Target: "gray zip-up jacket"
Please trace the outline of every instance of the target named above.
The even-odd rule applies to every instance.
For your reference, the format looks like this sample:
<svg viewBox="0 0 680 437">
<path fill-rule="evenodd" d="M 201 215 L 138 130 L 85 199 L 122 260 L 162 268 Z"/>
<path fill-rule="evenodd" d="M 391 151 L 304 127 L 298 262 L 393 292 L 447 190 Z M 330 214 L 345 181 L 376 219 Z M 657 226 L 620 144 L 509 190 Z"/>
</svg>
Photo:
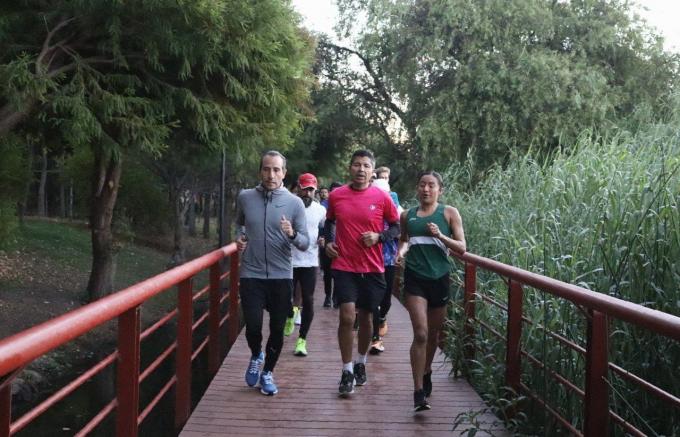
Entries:
<svg viewBox="0 0 680 437">
<path fill-rule="evenodd" d="M 240 278 L 277 279 L 293 279 L 291 244 L 303 252 L 309 245 L 309 240 L 307 232 L 304 204 L 300 198 L 292 194 L 283 186 L 270 192 L 259 185 L 255 188 L 242 190 L 237 197 L 237 237 L 244 234 L 247 239 L 247 245 L 241 258 L 240 273 Z M 291 239 L 281 229 L 280 221 L 283 215 L 290 221 L 296 233 L 295 238 Z"/>
</svg>

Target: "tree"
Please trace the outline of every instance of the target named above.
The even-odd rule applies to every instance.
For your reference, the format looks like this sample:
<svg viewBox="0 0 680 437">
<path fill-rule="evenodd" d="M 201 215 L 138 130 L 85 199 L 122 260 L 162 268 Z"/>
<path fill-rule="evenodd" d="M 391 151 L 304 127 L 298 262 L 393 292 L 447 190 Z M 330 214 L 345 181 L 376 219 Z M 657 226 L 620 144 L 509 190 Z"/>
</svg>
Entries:
<svg viewBox="0 0 680 437">
<path fill-rule="evenodd" d="M 0 144 L 0 190 L 0 248 L 2 248 L 10 239 L 16 226 L 15 206 L 22 198 L 26 180 L 30 179 L 30 173 L 27 163 L 28 159 L 22 144 L 21 139 L 15 136 L 5 137 Z"/>
<path fill-rule="evenodd" d="M 663 52 L 661 40 L 637 17 L 631 15 L 629 2 L 616 0 L 586 0 L 563 2 L 544 0 L 427 0 L 415 2 L 408 0 L 344 0 L 339 2 L 345 33 L 354 37 L 351 47 L 321 40 L 333 63 L 323 76 L 353 95 L 360 111 L 385 138 L 383 153 L 414 170 L 424 167 L 441 167 L 441 163 L 473 157 L 483 168 L 505 156 L 510 149 L 535 147 L 547 151 L 571 142 L 588 126 L 604 129 L 629 117 L 642 105 L 657 115 L 667 102 L 678 77 L 678 56 Z M 359 30 L 352 27 L 364 17 L 367 24 Z"/>
<path fill-rule="evenodd" d="M 64 141 L 74 147 L 92 147 L 94 162 L 91 208 L 93 264 L 87 289 L 92 300 L 112 291 L 113 240 L 111 225 L 125 156 L 131 149 L 160 154 L 168 147 L 174 129 L 181 127 L 191 132 L 198 143 L 208 148 L 233 150 L 245 143 L 288 142 L 301 117 L 300 108 L 307 97 L 309 41 L 297 26 L 299 20 L 288 3 L 280 0 L 181 2 L 169 0 L 118 2 L 107 0 L 26 0 L 19 2 L 3 2 L 0 18 L 0 136 L 17 129 L 29 118 L 42 120 L 46 126 L 57 126 Z"/>
<path fill-rule="evenodd" d="M 195 205 L 196 196 L 200 193 L 207 191 L 215 186 L 217 169 L 216 163 L 219 162 L 220 157 L 216 150 L 207 149 L 190 138 L 183 136 L 178 132 L 171 141 L 178 143 L 172 146 L 160 157 L 147 157 L 148 167 L 152 168 L 163 182 L 172 208 L 172 224 L 174 236 L 174 245 L 172 257 L 172 265 L 178 265 L 186 261 L 184 237 L 184 226 L 185 220 Z"/>
</svg>

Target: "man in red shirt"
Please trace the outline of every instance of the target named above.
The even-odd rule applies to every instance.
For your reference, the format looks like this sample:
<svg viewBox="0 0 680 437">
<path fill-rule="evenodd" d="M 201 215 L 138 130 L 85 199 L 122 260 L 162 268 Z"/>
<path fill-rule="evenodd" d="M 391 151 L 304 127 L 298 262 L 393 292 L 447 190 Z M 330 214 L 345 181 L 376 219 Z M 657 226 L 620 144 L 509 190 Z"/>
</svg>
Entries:
<svg viewBox="0 0 680 437">
<path fill-rule="evenodd" d="M 384 268 L 382 242 L 399 236 L 399 215 L 388 193 L 370 184 L 375 164 L 373 154 L 366 150 L 357 150 L 352 156 L 349 169 L 351 182 L 335 190 L 330 194 L 325 227 L 327 255 L 333 260 L 331 265 L 340 309 L 339 316 L 338 339 L 343 365 L 339 394 L 344 397 L 354 392 L 354 385 L 363 386 L 367 380 L 365 365 L 372 332 L 372 312 L 379 304 L 385 292 Z M 359 320 L 358 343 L 358 358 L 352 363 L 353 325 L 356 316 Z M 384 222 L 389 223 L 389 228 L 384 231 Z M 335 239 L 333 240 L 333 227 L 335 227 Z"/>
</svg>

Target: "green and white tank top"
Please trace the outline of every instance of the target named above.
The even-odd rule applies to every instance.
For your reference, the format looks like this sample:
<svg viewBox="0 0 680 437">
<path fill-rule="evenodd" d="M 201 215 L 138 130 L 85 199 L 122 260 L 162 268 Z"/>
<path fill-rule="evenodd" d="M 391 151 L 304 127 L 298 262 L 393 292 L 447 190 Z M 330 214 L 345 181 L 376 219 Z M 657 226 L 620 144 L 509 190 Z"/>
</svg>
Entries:
<svg viewBox="0 0 680 437">
<path fill-rule="evenodd" d="M 448 257 L 448 249 L 442 241 L 432 236 L 427 229 L 427 223 L 434 223 L 439 227 L 441 234 L 451 236 L 451 229 L 444 214 L 444 205 L 438 204 L 437 208 L 431 215 L 424 217 L 417 217 L 418 207 L 410 208 L 407 213 L 407 233 L 409 237 L 409 249 L 406 256 L 406 267 L 415 275 L 424 279 L 437 279 L 449 273 L 450 265 Z"/>
</svg>

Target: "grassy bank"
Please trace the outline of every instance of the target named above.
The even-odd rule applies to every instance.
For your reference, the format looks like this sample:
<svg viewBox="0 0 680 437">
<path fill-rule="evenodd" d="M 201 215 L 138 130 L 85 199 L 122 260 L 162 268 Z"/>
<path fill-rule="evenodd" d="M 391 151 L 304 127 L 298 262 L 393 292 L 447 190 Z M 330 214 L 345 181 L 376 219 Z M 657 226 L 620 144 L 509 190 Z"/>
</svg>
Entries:
<svg viewBox="0 0 680 437">
<path fill-rule="evenodd" d="M 84 225 L 43 219 L 32 219 L 26 221 L 10 245 L 0 252 L 0 312 L 2 319 L 0 326 L 0 339 L 79 307 L 86 297 L 85 291 L 91 263 L 90 232 Z M 22 395 L 14 398 L 13 406 L 15 418 L 115 349 L 116 324 L 114 320 L 36 360 L 19 376 Z M 74 429 L 78 429 L 114 396 L 112 383 L 115 379 L 112 368 L 107 368 L 101 377 L 94 378 L 23 431 L 19 435 L 72 435 Z M 117 255 L 114 289 L 119 290 L 165 270 L 171 254 L 128 242 L 122 245 Z M 174 340 L 175 331 L 174 320 L 143 342 L 141 359 L 143 368 Z M 176 304 L 176 293 L 173 287 L 142 305 L 142 323 L 145 327 L 155 322 Z M 171 398 L 166 398 L 163 407 L 146 419 L 142 434 L 152 436 L 170 435 L 173 429 L 172 416 L 165 413 L 172 407 Z M 171 360 L 150 376 L 141 388 L 142 405 L 155 396 L 159 387 L 167 381 L 173 369 Z M 197 397 L 208 383 L 199 371 L 194 377 L 196 382 L 194 389 Z M 190 242 L 192 253 L 210 245 L 206 240 L 196 239 Z M 114 428 L 109 418 L 107 424 L 101 426 L 96 435 L 109 435 Z M 207 275 L 203 274 L 196 281 L 197 287 L 205 283 Z"/>
<path fill-rule="evenodd" d="M 19 230 L 15 239 L 0 254 L 0 303 L 8 316 L 0 329 L 0 336 L 5 336 L 21 330 L 77 307 L 85 300 L 86 294 L 85 290 L 91 265 L 91 247 L 89 231 L 84 228 L 47 220 L 28 220 Z M 165 270 L 170 255 L 155 250 L 131 244 L 123 244 L 117 256 L 114 289 L 120 289 Z"/>
</svg>

